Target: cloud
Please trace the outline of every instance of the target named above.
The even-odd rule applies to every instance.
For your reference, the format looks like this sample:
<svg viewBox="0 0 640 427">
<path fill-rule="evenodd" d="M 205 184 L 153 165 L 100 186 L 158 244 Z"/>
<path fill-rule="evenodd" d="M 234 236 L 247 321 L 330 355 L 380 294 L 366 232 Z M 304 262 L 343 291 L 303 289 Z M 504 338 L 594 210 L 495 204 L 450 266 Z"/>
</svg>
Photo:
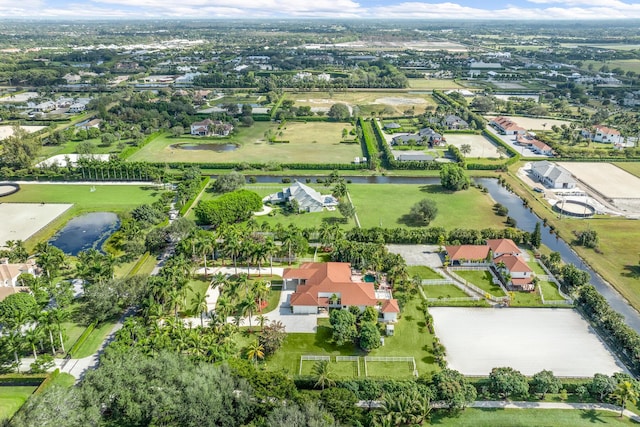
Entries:
<svg viewBox="0 0 640 427">
<path fill-rule="evenodd" d="M 376 7 L 371 10 L 369 16 L 402 19 L 504 19 L 535 20 L 579 20 L 640 18 L 640 4 L 629 4 L 614 0 L 570 0 L 561 2 L 569 7 L 558 6 L 550 7 L 529 7 L 511 6 L 495 10 L 462 6 L 456 3 L 403 2 L 395 5 Z M 559 3 L 555 0 L 528 0 L 537 3 Z M 579 7 L 578 3 L 589 3 L 584 7 Z M 568 3 L 576 3 L 575 7 Z"/>
</svg>

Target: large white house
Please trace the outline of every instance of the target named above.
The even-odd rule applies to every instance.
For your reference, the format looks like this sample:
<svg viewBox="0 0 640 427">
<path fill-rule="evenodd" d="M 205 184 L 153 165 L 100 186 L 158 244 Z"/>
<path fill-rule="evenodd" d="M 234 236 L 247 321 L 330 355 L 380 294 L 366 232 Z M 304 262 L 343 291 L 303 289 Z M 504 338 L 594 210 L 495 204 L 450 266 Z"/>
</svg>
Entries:
<svg viewBox="0 0 640 427">
<path fill-rule="evenodd" d="M 209 136 L 213 135 L 222 136 L 228 136 L 233 129 L 233 125 L 217 120 L 214 121 L 209 119 L 205 119 L 205 120 L 191 124 L 190 130 L 190 134 L 196 136 Z"/>
<path fill-rule="evenodd" d="M 264 203 L 276 204 L 290 202 L 292 199 L 297 201 L 300 212 L 322 212 L 324 208 L 333 209 L 338 205 L 338 200 L 332 195 L 324 195 L 312 188 L 297 181 L 290 186 L 285 188 L 280 192 L 271 194 L 263 199 Z"/>
<path fill-rule="evenodd" d="M 384 322 L 395 322 L 400 311 L 397 300 L 393 299 L 390 290 L 376 291 L 373 283 L 357 281 L 353 278 L 350 263 L 334 262 L 327 263 L 304 263 L 298 268 L 288 268 L 283 271 L 284 289 L 296 291 L 290 296 L 290 304 L 294 314 L 316 314 L 322 309 L 347 309 L 352 306 L 358 307 L 361 311 L 368 307 L 374 307 L 378 309 Z"/>
<path fill-rule="evenodd" d="M 593 134 L 589 129 L 584 129 L 581 133 L 583 137 L 588 138 L 595 142 L 605 143 L 620 144 L 624 142 L 624 139 L 619 131 L 602 125 L 597 125 L 599 126 L 595 126 Z"/>
<path fill-rule="evenodd" d="M 555 189 L 570 189 L 575 188 L 576 182 L 570 173 L 559 165 L 545 160 L 546 161 L 535 162 L 532 164 L 531 171 L 534 177 L 536 178 L 547 187 Z"/>
<path fill-rule="evenodd" d="M 7 259 L 0 259 L 0 287 L 15 287 L 19 285 L 18 278 L 21 274 L 27 274 L 36 275 L 36 265 L 32 260 L 25 263 L 13 264 L 9 263 Z"/>
</svg>

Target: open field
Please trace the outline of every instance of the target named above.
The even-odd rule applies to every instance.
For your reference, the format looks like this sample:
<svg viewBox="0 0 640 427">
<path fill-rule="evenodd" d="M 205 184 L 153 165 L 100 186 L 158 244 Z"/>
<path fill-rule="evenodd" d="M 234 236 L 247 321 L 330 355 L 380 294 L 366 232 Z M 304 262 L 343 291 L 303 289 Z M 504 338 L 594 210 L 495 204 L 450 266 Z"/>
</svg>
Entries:
<svg viewBox="0 0 640 427">
<path fill-rule="evenodd" d="M 0 141 L 8 137 L 13 135 L 13 126 L 0 126 Z M 31 133 L 36 132 L 44 128 L 46 126 L 22 126 L 20 127 L 26 131 L 26 132 Z"/>
<path fill-rule="evenodd" d="M 0 102 L 5 103 L 13 103 L 26 102 L 30 99 L 38 97 L 38 92 L 21 92 L 19 93 L 9 93 L 4 96 L 0 97 Z"/>
<path fill-rule="evenodd" d="M 640 199 L 640 179 L 610 163 L 593 163 L 563 162 L 559 164 L 570 172 L 579 180 L 593 188 L 607 198 L 611 199 L 624 198 L 636 198 Z"/>
<path fill-rule="evenodd" d="M 486 270 L 472 270 L 466 271 L 460 270 L 455 272 L 459 276 L 481 289 L 496 297 L 506 296 L 504 292 L 500 286 L 493 283 L 492 277 L 490 272 Z"/>
<path fill-rule="evenodd" d="M 482 135 L 466 134 L 452 134 L 445 134 L 446 142 L 459 148 L 463 145 L 466 144 L 470 145 L 472 151 L 468 154 L 464 154 L 466 158 L 499 158 L 499 155 L 497 151 L 497 146 L 486 137 Z"/>
<path fill-rule="evenodd" d="M 308 106 L 312 108 L 312 111 L 327 111 L 334 103 L 344 103 L 351 107 L 357 106 L 361 111 L 362 115 L 372 112 L 379 114 L 392 115 L 401 115 L 405 110 L 414 108 L 417 114 L 425 111 L 425 107 L 429 105 L 435 106 L 436 104 L 431 95 L 421 94 L 413 94 L 405 92 L 363 91 L 355 91 L 353 92 L 336 92 L 332 93 L 324 92 L 305 92 L 288 94 L 288 98 L 295 101 L 295 105 L 300 106 Z"/>
<path fill-rule="evenodd" d="M 37 387 L 35 386 L 0 386 L 0 421 L 11 418 L 33 393 Z"/>
<path fill-rule="evenodd" d="M 381 347 L 370 352 L 368 356 L 407 357 L 414 357 L 419 374 L 424 374 L 438 370 L 433 357 L 429 351 L 432 347 L 433 337 L 428 331 L 424 322 L 424 317 L 417 307 L 419 300 L 414 298 L 406 305 L 396 326 L 394 336 L 385 338 L 385 346 Z M 356 346 L 350 344 L 338 347 L 330 343 L 331 335 L 331 329 L 327 319 L 319 319 L 319 324 L 316 334 L 293 333 L 288 335 L 283 345 L 272 358 L 267 360 L 268 370 L 284 370 L 287 374 L 297 375 L 299 371 L 300 355 L 322 355 L 331 356 L 333 361 L 337 355 L 352 356 L 365 356 Z M 375 375 L 380 376 L 386 374 L 379 369 Z M 361 376 L 364 376 L 363 363 L 361 359 Z M 393 367 L 393 372 L 386 373 L 391 375 L 397 372 L 397 367 Z M 308 365 L 313 362 L 303 362 Z M 404 378 L 404 364 L 402 370 Z M 400 362 L 393 365 L 402 365 Z"/>
<path fill-rule="evenodd" d="M 493 367 L 510 366 L 526 375 L 531 375 L 544 369 L 552 370 L 557 376 L 582 377 L 590 377 L 597 373 L 611 374 L 626 371 L 604 345 L 582 317 L 575 310 L 530 308 L 489 309 L 475 308 L 454 308 L 439 307 L 429 310 L 433 317 L 436 334 L 447 349 L 447 359 L 449 367 L 457 370 L 466 375 L 488 375 Z"/>
<path fill-rule="evenodd" d="M 612 70 L 616 68 L 620 68 L 624 71 L 632 71 L 640 74 L 640 60 L 636 59 L 621 59 L 619 60 L 608 60 L 606 63 L 610 70 Z M 582 69 L 588 69 L 588 64 L 593 64 L 594 70 L 599 70 L 604 64 L 600 61 L 584 61 Z M 625 45 L 616 45 L 616 48 L 624 48 L 620 50 L 631 50 L 632 47 L 636 49 L 640 48 L 638 45 L 633 46 Z M 612 47 L 607 48 L 603 44 L 603 48 L 608 49 L 616 49 Z"/>
<path fill-rule="evenodd" d="M 0 203 L 0 218 L 2 218 L 2 227 L 0 227 L 0 247 L 5 246 L 6 242 L 10 240 L 20 240 L 25 241 L 34 234 L 68 210 L 73 205 L 69 204 L 51 204 L 29 203 Z"/>
<path fill-rule="evenodd" d="M 607 411 L 585 410 L 539 409 L 490 409 L 468 408 L 453 417 L 444 413 L 435 413 L 431 418 L 431 424 L 443 427 L 453 426 L 460 427 L 513 427 L 518 426 L 571 427 L 593 425 L 603 426 L 608 425 L 614 426 L 633 425 L 639 425 L 625 417 L 620 419 L 617 413 Z"/>
<path fill-rule="evenodd" d="M 276 126 L 267 122 L 257 122 L 250 128 L 239 128 L 238 133 L 226 138 L 211 138 L 171 137 L 166 134 L 159 136 L 129 158 L 132 161 L 162 162 L 166 161 L 185 162 L 218 162 L 223 163 L 248 162 L 265 163 L 269 162 L 286 163 L 351 163 L 355 157 L 362 156 L 360 144 L 348 144 L 340 143 L 342 136 L 342 129 L 352 127 L 347 123 L 315 122 L 301 123 L 287 122 L 283 129 L 278 130 Z M 276 132 L 278 140 L 289 140 L 289 143 L 269 143 L 263 135 L 270 129 Z M 238 149 L 227 151 L 214 151 L 215 144 L 238 144 Z M 177 144 L 187 144 L 188 149 L 179 148 Z M 199 145 L 207 149 L 193 149 Z"/>
<path fill-rule="evenodd" d="M 504 116 L 509 118 L 518 125 L 528 130 L 538 131 L 542 131 L 546 129 L 551 129 L 552 125 L 560 126 L 564 124 L 568 126 L 571 122 L 566 120 L 550 119 L 545 118 L 543 119 L 533 118 L 514 116 Z M 485 116 L 486 120 L 490 120 L 496 116 Z M 546 124 L 546 128 L 542 125 Z"/>
<path fill-rule="evenodd" d="M 457 89 L 464 87 L 454 80 L 444 79 L 409 78 L 408 80 L 409 88 L 412 89 L 432 90 L 434 89 L 438 90 Z"/>
<path fill-rule="evenodd" d="M 640 178 L 640 162 L 621 162 L 619 163 L 612 163 L 616 166 L 630 173 L 635 176 Z"/>
<path fill-rule="evenodd" d="M 349 184 L 348 188 L 362 227 L 408 227 L 403 218 L 414 204 L 425 198 L 434 200 L 438 208 L 438 214 L 430 226 L 441 226 L 447 228 L 461 227 L 482 229 L 488 227 L 504 228 L 503 218 L 495 215 L 492 210 L 493 202 L 489 196 L 474 188 L 467 190 L 453 193 L 445 192 L 440 185 L 387 184 L 383 185 L 357 184 Z"/>
<path fill-rule="evenodd" d="M 437 279 L 442 279 L 443 277 L 428 266 L 416 265 L 411 265 L 407 267 L 408 274 L 412 277 L 418 275 L 422 280 Z"/>
</svg>

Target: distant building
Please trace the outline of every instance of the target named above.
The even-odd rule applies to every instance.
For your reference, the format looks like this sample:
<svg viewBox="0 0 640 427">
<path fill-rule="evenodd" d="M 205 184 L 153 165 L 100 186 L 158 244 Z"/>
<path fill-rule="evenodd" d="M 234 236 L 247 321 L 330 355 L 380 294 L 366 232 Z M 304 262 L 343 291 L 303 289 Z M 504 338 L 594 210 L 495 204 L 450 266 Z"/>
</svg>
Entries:
<svg viewBox="0 0 640 427">
<path fill-rule="evenodd" d="M 404 145 L 424 145 L 435 146 L 440 145 L 443 141 L 442 135 L 436 132 L 430 128 L 423 128 L 416 134 L 408 134 L 395 136 L 391 141 L 391 145 L 395 145 L 399 146 Z"/>
<path fill-rule="evenodd" d="M 448 115 L 444 118 L 443 123 L 447 128 L 452 130 L 465 129 L 469 129 L 469 124 L 463 119 L 456 115 Z"/>
<path fill-rule="evenodd" d="M 233 125 L 217 120 L 214 121 L 209 119 L 205 119 L 205 120 L 191 124 L 190 134 L 196 136 L 228 136 L 233 129 Z"/>
<path fill-rule="evenodd" d="M 70 104 L 68 112 L 71 113 L 78 113 L 82 112 L 86 110 L 86 106 L 84 104 L 80 103 L 75 103 L 71 105 Z"/>
<path fill-rule="evenodd" d="M 516 140 L 516 144 L 523 146 L 527 148 L 535 153 L 549 156 L 553 156 L 553 150 L 550 146 L 543 142 L 529 135 L 524 136 L 522 135 L 517 135 Z"/>
<path fill-rule="evenodd" d="M 416 161 L 421 162 L 430 162 L 435 160 L 433 156 L 421 153 L 403 153 L 396 156 L 396 160 L 402 162 Z"/>
<path fill-rule="evenodd" d="M 492 125 L 501 133 L 507 135 L 524 135 L 527 130 L 519 126 L 509 118 L 504 116 L 500 116 L 491 120 L 490 123 Z"/>
<path fill-rule="evenodd" d="M 25 263 L 10 264 L 6 258 L 0 260 L 0 287 L 15 287 L 19 285 L 18 278 L 21 274 L 29 274 L 34 276 L 38 273 L 36 264 L 32 259 Z"/>
<path fill-rule="evenodd" d="M 57 108 L 57 104 L 53 101 L 46 101 L 36 105 L 33 109 L 34 112 L 39 112 L 46 113 L 54 110 Z"/>
</svg>

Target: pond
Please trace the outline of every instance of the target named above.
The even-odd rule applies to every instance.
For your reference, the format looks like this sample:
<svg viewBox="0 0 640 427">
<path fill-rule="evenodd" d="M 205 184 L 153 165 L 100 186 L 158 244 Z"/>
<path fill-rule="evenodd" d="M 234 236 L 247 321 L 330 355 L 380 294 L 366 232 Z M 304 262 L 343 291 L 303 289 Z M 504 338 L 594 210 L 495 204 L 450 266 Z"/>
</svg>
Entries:
<svg viewBox="0 0 640 427">
<path fill-rule="evenodd" d="M 105 241 L 120 227 L 120 221 L 116 214 L 108 212 L 96 212 L 79 216 L 70 220 L 63 229 L 56 234 L 48 243 L 60 249 L 65 253 L 75 256 L 81 251 L 93 248 L 100 250 Z"/>
<path fill-rule="evenodd" d="M 239 147 L 234 144 L 225 143 L 227 144 L 207 143 L 198 144 L 192 143 L 180 143 L 171 145 L 170 148 L 175 149 L 194 151 L 201 150 L 207 151 L 222 152 L 226 152 L 235 151 Z"/>
</svg>

